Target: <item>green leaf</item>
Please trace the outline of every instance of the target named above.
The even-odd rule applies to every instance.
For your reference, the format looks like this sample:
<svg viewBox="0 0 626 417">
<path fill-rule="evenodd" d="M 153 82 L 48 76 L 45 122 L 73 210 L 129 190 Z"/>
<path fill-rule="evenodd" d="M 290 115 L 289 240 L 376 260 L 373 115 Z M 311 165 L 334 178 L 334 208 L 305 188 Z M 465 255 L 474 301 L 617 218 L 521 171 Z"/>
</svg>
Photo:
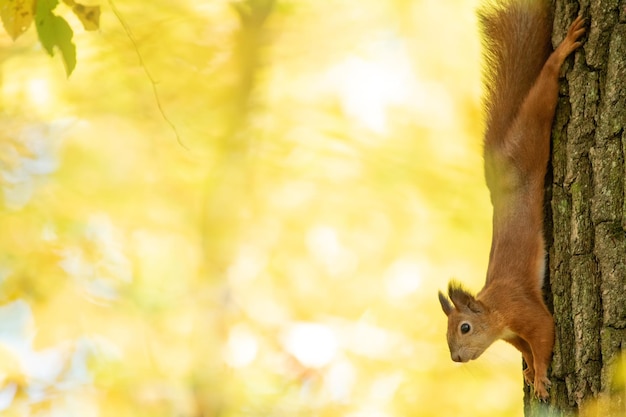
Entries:
<svg viewBox="0 0 626 417">
<path fill-rule="evenodd" d="M 62 18 L 52 13 L 53 9 L 58 5 L 58 0 L 38 0 L 36 5 L 35 22 L 39 38 L 42 45 L 51 56 L 53 56 L 55 45 L 61 52 L 67 75 L 69 77 L 76 65 L 76 50 L 75 46 L 72 42 L 73 32 L 68 23 Z"/>
<path fill-rule="evenodd" d="M 0 17 L 4 27 L 8 34 L 15 40 L 28 29 L 32 22 L 34 5 L 34 0 L 0 0 Z"/>
</svg>

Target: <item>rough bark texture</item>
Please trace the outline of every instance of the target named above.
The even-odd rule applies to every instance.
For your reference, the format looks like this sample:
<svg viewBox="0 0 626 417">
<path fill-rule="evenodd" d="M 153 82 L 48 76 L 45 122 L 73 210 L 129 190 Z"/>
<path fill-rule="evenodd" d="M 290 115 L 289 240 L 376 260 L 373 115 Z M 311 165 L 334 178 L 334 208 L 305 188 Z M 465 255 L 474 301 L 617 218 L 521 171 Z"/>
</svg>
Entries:
<svg viewBox="0 0 626 417">
<path fill-rule="evenodd" d="M 546 178 L 546 233 L 549 264 L 549 278 L 546 282 L 547 303 L 553 308 L 556 330 L 556 339 L 550 377 L 552 384 L 550 403 L 544 406 L 531 399 L 526 389 L 525 416 L 565 416 L 576 415 L 599 398 L 606 408 L 587 415 L 626 416 L 626 404 L 623 387 L 617 389 L 613 377 L 614 366 L 626 344 L 626 201 L 624 197 L 626 188 L 626 0 L 590 0 L 584 1 L 556 0 L 552 45 L 557 45 L 563 37 L 569 24 L 580 13 L 587 19 L 587 31 L 582 49 L 567 60 L 562 73 L 560 97 L 553 128 L 552 147 L 552 170 Z"/>
</svg>

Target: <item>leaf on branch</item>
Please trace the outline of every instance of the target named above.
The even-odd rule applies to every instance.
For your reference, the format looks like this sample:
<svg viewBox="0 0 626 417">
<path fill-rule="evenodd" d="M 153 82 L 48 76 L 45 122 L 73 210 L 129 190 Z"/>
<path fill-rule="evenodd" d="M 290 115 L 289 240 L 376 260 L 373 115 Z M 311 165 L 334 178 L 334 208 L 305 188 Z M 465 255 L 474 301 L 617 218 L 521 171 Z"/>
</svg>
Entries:
<svg viewBox="0 0 626 417">
<path fill-rule="evenodd" d="M 89 31 L 93 31 L 99 29 L 100 6 L 88 6 L 76 3 L 72 8 L 74 13 L 80 20 L 85 30 Z"/>
<path fill-rule="evenodd" d="M 76 50 L 75 46 L 72 42 L 73 32 L 68 23 L 62 18 L 52 13 L 59 0 L 38 0 L 35 15 L 35 22 L 40 42 L 49 54 L 53 57 L 55 45 L 61 52 L 67 75 L 69 77 L 76 65 Z"/>
<path fill-rule="evenodd" d="M 0 0 L 0 16 L 4 27 L 7 33 L 15 40 L 28 29 L 32 22 L 34 5 L 34 0 Z"/>
</svg>

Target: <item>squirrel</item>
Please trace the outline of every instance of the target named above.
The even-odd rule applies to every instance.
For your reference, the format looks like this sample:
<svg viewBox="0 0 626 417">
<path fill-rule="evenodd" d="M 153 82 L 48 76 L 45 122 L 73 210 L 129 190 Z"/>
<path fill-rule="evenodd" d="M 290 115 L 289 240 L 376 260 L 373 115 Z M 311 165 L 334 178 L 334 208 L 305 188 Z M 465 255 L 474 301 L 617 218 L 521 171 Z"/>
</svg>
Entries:
<svg viewBox="0 0 626 417">
<path fill-rule="evenodd" d="M 453 280 L 448 284 L 448 297 L 439 291 L 439 302 L 448 319 L 447 340 L 453 362 L 465 362 L 478 358 L 495 340 L 503 339 L 521 352 L 527 368 L 523 372 L 526 383 L 534 386 L 534 394 L 540 400 L 547 401 L 550 382 L 547 375 L 554 343 L 554 321 L 542 297 L 545 256 L 543 230 L 544 184 L 550 150 L 550 135 L 559 91 L 558 80 L 561 67 L 567 57 L 581 45 L 579 39 L 585 31 L 583 18 L 579 16 L 571 25 L 564 40 L 551 53 L 552 12 L 549 0 L 497 0 L 489 3 L 478 11 L 486 63 L 484 72 L 486 124 L 484 139 L 484 155 L 485 175 L 493 207 L 492 240 L 485 285 L 475 296 Z"/>
</svg>

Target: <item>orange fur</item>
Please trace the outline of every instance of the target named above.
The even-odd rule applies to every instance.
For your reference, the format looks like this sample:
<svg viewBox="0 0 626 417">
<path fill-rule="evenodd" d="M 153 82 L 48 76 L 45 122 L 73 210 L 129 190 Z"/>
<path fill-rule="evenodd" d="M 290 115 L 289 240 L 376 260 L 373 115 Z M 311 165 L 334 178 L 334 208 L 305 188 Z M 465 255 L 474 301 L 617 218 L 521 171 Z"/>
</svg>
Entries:
<svg viewBox="0 0 626 417">
<path fill-rule="evenodd" d="M 550 383 L 547 374 L 554 342 L 554 322 L 542 298 L 543 265 L 544 261 L 543 214 L 544 181 L 549 155 L 551 128 L 558 96 L 558 76 L 565 58 L 580 46 L 579 38 L 585 31 L 581 16 L 573 22 L 564 41 L 550 54 L 551 19 L 547 1 L 517 0 L 505 1 L 499 0 L 480 12 L 488 69 L 485 73 L 487 125 L 484 142 L 485 172 L 493 206 L 493 234 L 485 287 L 475 296 L 452 281 L 448 289 L 448 298 L 440 292 L 439 297 L 442 308 L 448 317 L 447 337 L 452 359 L 461 363 L 475 359 L 496 340 L 503 339 L 520 350 L 527 365 L 524 375 L 526 382 L 534 385 L 535 396 L 546 401 Z"/>
</svg>

